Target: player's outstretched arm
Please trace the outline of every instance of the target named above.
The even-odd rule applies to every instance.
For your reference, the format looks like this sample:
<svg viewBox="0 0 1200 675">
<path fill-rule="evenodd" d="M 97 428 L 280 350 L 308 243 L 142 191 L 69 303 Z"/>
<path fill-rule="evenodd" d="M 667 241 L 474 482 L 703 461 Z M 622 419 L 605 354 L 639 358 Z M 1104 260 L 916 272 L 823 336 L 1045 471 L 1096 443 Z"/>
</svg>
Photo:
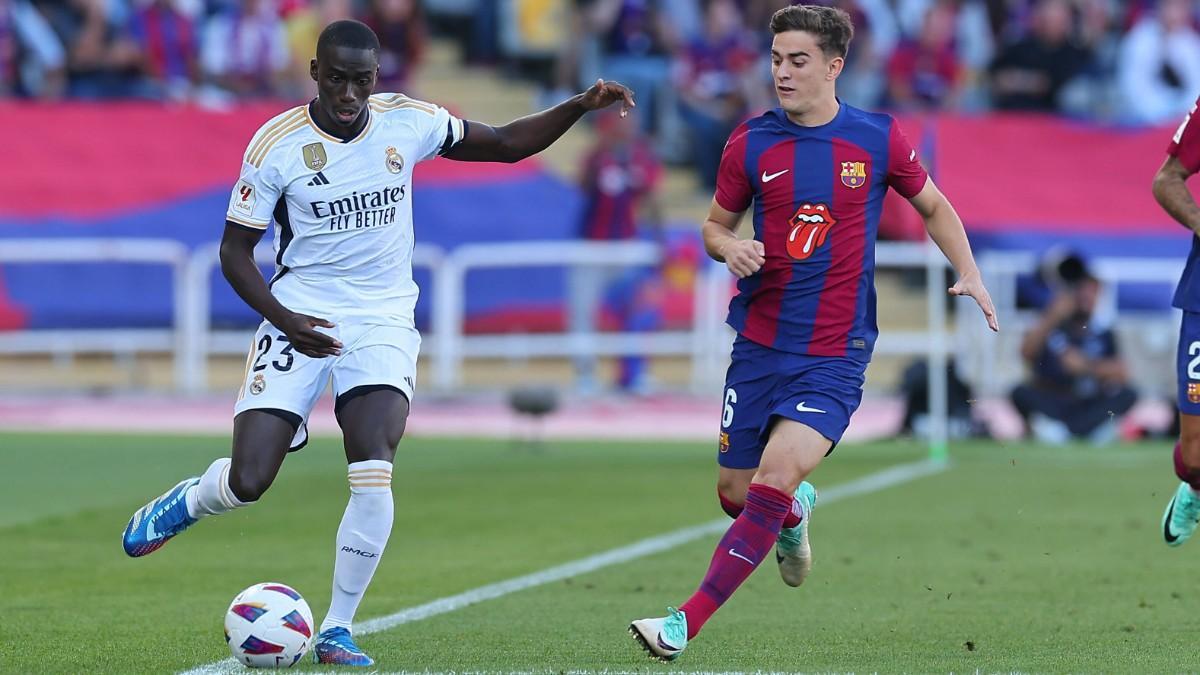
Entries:
<svg viewBox="0 0 1200 675">
<path fill-rule="evenodd" d="M 622 118 L 635 104 L 632 91 L 618 83 L 599 80 L 586 91 L 544 111 L 520 118 L 502 126 L 496 127 L 473 121 L 468 122 L 466 136 L 444 156 L 450 159 L 461 161 L 488 161 L 513 163 L 538 153 L 550 146 L 588 112 L 620 102 Z"/>
<path fill-rule="evenodd" d="M 719 262 L 724 262 L 732 273 L 742 279 L 757 272 L 765 262 L 765 249 L 761 241 L 753 240 L 742 240 L 735 234 L 742 214 L 729 211 L 720 206 L 714 197 L 708 217 L 702 226 L 702 234 L 706 251 L 710 257 Z"/>
<path fill-rule="evenodd" d="M 949 261 L 960 278 L 948 291 L 951 295 L 973 297 L 977 302 L 990 328 L 998 332 L 998 322 L 993 304 L 974 259 L 962 222 L 953 207 L 932 181 L 928 178 L 923 188 L 909 200 L 924 220 L 927 231 Z"/>
<path fill-rule="evenodd" d="M 1156 173 L 1153 182 L 1152 192 L 1156 200 L 1165 211 L 1179 223 L 1196 233 L 1200 233 L 1200 209 L 1185 183 L 1192 174 L 1177 157 L 1169 156 Z"/>
<path fill-rule="evenodd" d="M 335 325 L 326 320 L 293 312 L 284 307 L 272 294 L 254 259 L 254 249 L 264 233 L 231 224 L 227 224 L 221 241 L 220 258 L 222 273 L 236 292 L 246 303 L 287 336 L 296 350 L 309 357 L 318 358 L 338 355 L 342 346 L 340 342 L 325 334 L 314 330 L 316 326 L 331 328 Z"/>
</svg>

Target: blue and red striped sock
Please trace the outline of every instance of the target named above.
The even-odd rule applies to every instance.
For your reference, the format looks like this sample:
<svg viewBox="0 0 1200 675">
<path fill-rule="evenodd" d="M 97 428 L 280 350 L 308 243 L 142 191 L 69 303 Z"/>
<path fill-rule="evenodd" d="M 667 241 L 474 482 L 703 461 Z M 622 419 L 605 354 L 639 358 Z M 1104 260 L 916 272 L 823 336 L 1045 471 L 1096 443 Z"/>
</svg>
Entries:
<svg viewBox="0 0 1200 675">
<path fill-rule="evenodd" d="M 745 507 L 729 528 L 718 544 L 705 577 L 699 588 L 679 609 L 685 613 L 688 626 L 688 639 L 693 638 L 712 615 L 719 608 L 770 553 L 786 517 L 792 510 L 793 496 L 769 486 L 755 483 L 748 490 Z"/>
<path fill-rule="evenodd" d="M 782 526 L 784 528 L 793 528 L 798 526 L 803 519 L 804 515 L 803 509 L 800 503 L 793 498 L 793 502 L 790 511 L 786 517 Z M 723 511 L 732 518 L 737 518 L 743 510 L 743 506 L 728 499 L 718 490 L 718 496 Z"/>
</svg>

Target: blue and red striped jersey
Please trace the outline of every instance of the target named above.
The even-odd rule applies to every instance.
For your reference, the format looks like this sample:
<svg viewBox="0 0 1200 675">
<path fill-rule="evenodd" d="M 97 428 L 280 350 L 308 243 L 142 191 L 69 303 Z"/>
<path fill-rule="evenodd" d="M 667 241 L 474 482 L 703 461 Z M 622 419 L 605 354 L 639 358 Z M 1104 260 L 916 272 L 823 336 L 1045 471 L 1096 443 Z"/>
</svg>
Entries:
<svg viewBox="0 0 1200 675">
<path fill-rule="evenodd" d="M 746 339 L 781 351 L 821 356 L 843 356 L 869 361 L 877 336 L 874 278 L 874 244 L 887 187 L 908 199 L 923 189 L 928 176 L 907 139 L 891 115 L 864 111 L 842 103 L 834 120 L 819 127 L 804 127 L 791 122 L 779 107 L 744 123 L 733 132 L 724 150 L 715 197 L 721 207 L 737 214 L 752 207 L 754 237 L 764 245 L 766 262 L 758 273 L 738 281 L 738 292 L 730 304 L 727 322 Z"/>
</svg>

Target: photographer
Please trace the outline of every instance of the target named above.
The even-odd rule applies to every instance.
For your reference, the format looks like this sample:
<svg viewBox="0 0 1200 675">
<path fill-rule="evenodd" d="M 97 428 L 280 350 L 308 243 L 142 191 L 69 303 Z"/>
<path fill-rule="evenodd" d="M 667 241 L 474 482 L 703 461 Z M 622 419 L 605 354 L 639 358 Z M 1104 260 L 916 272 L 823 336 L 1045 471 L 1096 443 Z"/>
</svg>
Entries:
<svg viewBox="0 0 1200 675">
<path fill-rule="evenodd" d="M 1069 256 L 1057 266 L 1058 288 L 1038 322 L 1024 337 L 1020 351 L 1033 372 L 1030 380 L 1014 389 L 1011 398 L 1032 434 L 1041 442 L 1060 444 L 1073 438 L 1089 440 L 1096 444 L 1108 443 L 1116 437 L 1116 420 L 1136 403 L 1137 394 L 1128 384 L 1128 373 L 1113 332 L 1109 327 L 1097 325 L 1093 317 L 1101 287 L 1100 281 L 1089 272 L 1082 260 Z"/>
</svg>

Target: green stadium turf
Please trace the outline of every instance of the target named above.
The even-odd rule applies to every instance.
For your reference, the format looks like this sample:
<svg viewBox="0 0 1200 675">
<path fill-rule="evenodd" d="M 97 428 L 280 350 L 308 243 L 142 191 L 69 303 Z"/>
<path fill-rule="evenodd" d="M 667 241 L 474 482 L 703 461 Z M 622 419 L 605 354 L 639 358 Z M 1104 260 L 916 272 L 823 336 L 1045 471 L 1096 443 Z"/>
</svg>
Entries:
<svg viewBox="0 0 1200 675">
<path fill-rule="evenodd" d="M 1196 578 L 1200 541 L 1173 551 L 1162 545 L 1158 519 L 1174 484 L 1167 445 L 1050 449 L 1017 444 L 973 443 L 954 446 L 951 466 L 942 473 L 819 507 L 811 529 L 816 559 L 813 575 L 803 589 L 785 588 L 771 562 L 763 566 L 673 665 L 656 664 L 640 654 L 625 630 L 629 620 L 657 614 L 688 597 L 706 568 L 716 535 L 661 553 L 361 637 L 381 671 L 589 671 L 1174 672 L 1195 670 Z M 245 586 L 270 579 L 293 585 L 307 597 L 319 623 L 329 598 L 333 537 L 347 496 L 343 461 L 336 441 L 318 440 L 288 461 L 274 489 L 255 507 L 202 523 L 147 559 L 126 559 L 118 537 L 131 512 L 183 476 L 196 474 L 228 446 L 227 438 L 0 434 L 0 673 L 176 672 L 229 657 L 219 627 L 229 599 Z M 358 617 L 372 618 L 719 517 L 711 449 L 704 444 L 552 443 L 538 451 L 494 442 L 413 440 L 404 442 L 395 475 L 396 525 L 387 553 Z M 813 478 L 820 489 L 923 456 L 919 443 L 898 441 L 841 447 Z"/>
</svg>

